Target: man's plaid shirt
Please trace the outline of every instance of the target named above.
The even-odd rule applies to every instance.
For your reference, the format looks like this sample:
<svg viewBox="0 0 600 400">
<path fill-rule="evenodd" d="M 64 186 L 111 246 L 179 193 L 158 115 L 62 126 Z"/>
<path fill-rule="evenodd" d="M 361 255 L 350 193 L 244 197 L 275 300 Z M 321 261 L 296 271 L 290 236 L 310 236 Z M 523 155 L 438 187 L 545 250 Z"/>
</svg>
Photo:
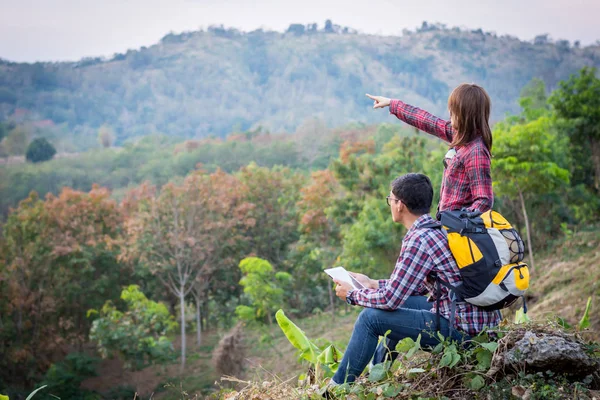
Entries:
<svg viewBox="0 0 600 400">
<path fill-rule="evenodd" d="M 352 290 L 347 297 L 350 303 L 361 306 L 386 310 L 395 310 L 402 307 L 405 300 L 412 295 L 423 295 L 428 292 L 435 293 L 435 282 L 430 276 L 433 271 L 441 278 L 454 286 L 461 281 L 459 270 L 449 248 L 447 239 L 442 230 L 422 227 L 435 221 L 428 213 L 418 218 L 404 237 L 400 254 L 390 279 L 380 280 L 378 289 L 368 289 Z M 489 312 L 468 303 L 456 303 L 455 327 L 472 336 L 476 335 L 486 327 L 493 327 L 498 325 L 501 319 L 499 311 Z M 442 286 L 440 301 L 440 314 L 449 320 L 451 303 L 448 290 Z M 436 313 L 435 300 L 432 304 L 431 312 Z"/>
<path fill-rule="evenodd" d="M 447 165 L 444 172 L 440 196 L 439 211 L 450 210 L 459 210 L 463 208 L 484 212 L 490 210 L 493 205 L 493 198 L 491 172 L 491 156 L 482 139 L 478 138 L 462 146 L 456 147 L 456 155 L 450 159 L 446 159 Z M 423 110 L 405 103 L 399 100 L 390 100 L 390 112 L 404 122 L 450 143 L 455 133 L 450 122 L 439 118 Z"/>
</svg>

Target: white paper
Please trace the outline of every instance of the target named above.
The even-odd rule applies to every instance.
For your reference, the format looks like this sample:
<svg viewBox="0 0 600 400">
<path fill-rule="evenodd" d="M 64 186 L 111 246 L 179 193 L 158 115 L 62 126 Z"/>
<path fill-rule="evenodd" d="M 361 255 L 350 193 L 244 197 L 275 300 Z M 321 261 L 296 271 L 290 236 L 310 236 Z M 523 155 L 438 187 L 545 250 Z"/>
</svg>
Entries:
<svg viewBox="0 0 600 400">
<path fill-rule="evenodd" d="M 351 276 L 345 268 L 340 266 L 328 269 L 325 269 L 324 272 L 334 279 L 340 281 L 348 283 L 355 289 L 361 289 L 365 287 L 358 282 L 355 278 Z"/>
</svg>

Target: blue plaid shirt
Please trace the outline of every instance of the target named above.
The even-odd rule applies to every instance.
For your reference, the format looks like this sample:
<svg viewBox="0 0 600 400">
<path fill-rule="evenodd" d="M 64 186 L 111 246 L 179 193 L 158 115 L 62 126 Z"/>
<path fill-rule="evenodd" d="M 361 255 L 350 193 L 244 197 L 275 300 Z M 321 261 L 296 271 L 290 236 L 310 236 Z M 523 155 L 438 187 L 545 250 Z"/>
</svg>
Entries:
<svg viewBox="0 0 600 400">
<path fill-rule="evenodd" d="M 440 278 L 453 285 L 460 283 L 461 279 L 459 270 L 449 248 L 447 238 L 441 230 L 421 227 L 435 222 L 431 216 L 427 214 L 418 218 L 403 239 L 402 248 L 391 277 L 386 280 L 379 280 L 379 289 L 366 289 L 354 290 L 349 293 L 347 298 L 351 304 L 386 310 L 394 310 L 400 308 L 408 297 L 414 295 L 423 295 L 427 293 L 435 294 L 435 280 L 430 276 L 434 271 Z M 459 329 L 472 336 L 476 335 L 486 327 L 495 327 L 501 322 L 501 315 L 499 311 L 486 311 L 478 307 L 465 302 L 456 304 L 455 326 Z M 440 315 L 450 320 L 451 302 L 448 289 L 442 286 L 440 300 Z M 432 305 L 431 312 L 436 312 L 436 301 Z"/>
</svg>

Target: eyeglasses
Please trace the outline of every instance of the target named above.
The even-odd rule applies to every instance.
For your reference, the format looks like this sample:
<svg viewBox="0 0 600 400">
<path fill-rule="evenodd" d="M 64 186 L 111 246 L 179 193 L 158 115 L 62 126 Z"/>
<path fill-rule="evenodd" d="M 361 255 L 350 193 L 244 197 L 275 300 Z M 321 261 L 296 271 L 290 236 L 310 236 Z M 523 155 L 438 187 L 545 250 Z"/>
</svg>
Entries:
<svg viewBox="0 0 600 400">
<path fill-rule="evenodd" d="M 386 199 L 387 205 L 391 207 L 390 200 L 392 200 L 396 202 L 400 201 L 400 199 L 396 199 L 396 198 L 389 196 L 387 196 Z"/>
</svg>

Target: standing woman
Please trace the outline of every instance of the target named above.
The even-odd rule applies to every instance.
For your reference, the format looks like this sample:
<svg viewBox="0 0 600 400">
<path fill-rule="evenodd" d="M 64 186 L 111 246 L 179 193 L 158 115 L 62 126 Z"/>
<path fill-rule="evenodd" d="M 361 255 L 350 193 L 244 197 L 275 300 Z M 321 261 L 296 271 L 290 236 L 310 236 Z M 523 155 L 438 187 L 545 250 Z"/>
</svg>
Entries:
<svg viewBox="0 0 600 400">
<path fill-rule="evenodd" d="M 473 211 L 485 212 L 491 209 L 493 205 L 491 170 L 491 159 L 492 137 L 489 121 L 491 105 L 490 97 L 482 87 L 474 84 L 461 84 L 449 95 L 448 104 L 451 121 L 446 121 L 423 110 L 400 101 L 380 96 L 366 95 L 374 101 L 374 109 L 389 107 L 391 113 L 404 122 L 448 142 L 451 147 L 443 159 L 444 169 L 438 211 L 467 209 Z"/>
<path fill-rule="evenodd" d="M 442 120 L 426 111 L 400 101 L 380 96 L 366 95 L 374 101 L 374 109 L 389 107 L 391 113 L 404 122 L 449 143 L 450 147 L 443 160 L 444 169 L 437 215 L 439 220 L 439 212 L 466 209 L 472 211 L 486 212 L 492 208 L 494 202 L 491 175 L 491 159 L 492 137 L 489 121 L 491 102 L 489 95 L 482 87 L 474 84 L 461 84 L 453 90 L 448 99 L 448 106 L 451 121 Z M 430 300 L 423 296 L 422 287 L 402 306 L 406 308 L 426 309 Z M 372 363 L 377 364 L 383 362 L 388 354 L 389 349 L 395 349 L 397 342 L 387 339 L 385 347 L 382 342 L 377 348 Z M 450 295 L 446 288 L 442 288 L 442 297 Z M 397 355 L 393 350 L 390 355 L 392 362 Z"/>
</svg>

